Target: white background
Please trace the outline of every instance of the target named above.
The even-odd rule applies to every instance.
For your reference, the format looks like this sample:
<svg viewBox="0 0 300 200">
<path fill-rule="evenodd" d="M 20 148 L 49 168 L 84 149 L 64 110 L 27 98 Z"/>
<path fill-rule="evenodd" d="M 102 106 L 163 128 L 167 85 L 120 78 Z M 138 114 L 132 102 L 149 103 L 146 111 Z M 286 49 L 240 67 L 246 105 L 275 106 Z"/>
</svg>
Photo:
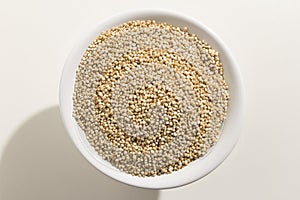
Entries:
<svg viewBox="0 0 300 200">
<path fill-rule="evenodd" d="M 0 121 L 1 125 L 0 140 L 0 200 L 21 200 L 106 199 L 120 199 L 124 200 L 139 199 L 151 200 L 182 199 L 244 200 L 261 199 L 267 200 L 300 199 L 300 131 L 299 126 L 300 114 L 300 67 L 299 63 L 300 45 L 300 1 L 284 0 L 262 0 L 240 1 L 236 0 L 218 1 L 193 1 L 189 0 L 179 1 L 152 1 L 74 0 L 70 1 L 54 0 L 50 1 L 18 0 L 5 1 L 0 0 Z M 225 162 L 208 176 L 192 184 L 177 189 L 158 191 L 139 189 L 116 182 L 98 172 L 85 161 L 70 141 L 62 124 L 58 109 L 58 90 L 60 77 L 64 61 L 77 38 L 88 28 L 95 26 L 99 21 L 120 11 L 141 7 L 156 7 L 172 9 L 185 13 L 201 21 L 215 31 L 225 42 L 232 51 L 239 64 L 245 85 L 247 98 L 247 106 L 242 135 L 235 149 Z"/>
</svg>

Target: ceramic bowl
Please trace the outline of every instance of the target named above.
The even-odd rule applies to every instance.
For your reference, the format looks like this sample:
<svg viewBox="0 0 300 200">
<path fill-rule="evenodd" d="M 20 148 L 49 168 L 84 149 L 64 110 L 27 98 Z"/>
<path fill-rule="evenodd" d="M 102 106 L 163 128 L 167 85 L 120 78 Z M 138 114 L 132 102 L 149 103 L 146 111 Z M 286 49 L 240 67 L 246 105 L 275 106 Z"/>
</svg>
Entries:
<svg viewBox="0 0 300 200">
<path fill-rule="evenodd" d="M 78 41 L 65 63 L 60 84 L 60 108 L 62 117 L 70 137 L 83 156 L 97 169 L 107 175 L 121 182 L 131 185 L 139 187 L 155 189 L 162 189 L 178 187 L 195 181 L 203 177 L 212 171 L 223 162 L 225 158 L 229 155 L 236 143 L 239 137 L 244 107 L 244 94 L 242 81 L 238 66 L 232 55 L 222 40 L 211 30 L 200 22 L 186 15 L 171 11 L 156 9 L 140 9 L 119 14 L 109 18 L 99 23 L 95 28 L 88 30 Z M 84 132 L 80 129 L 72 115 L 72 109 L 73 105 L 72 98 L 74 87 L 76 69 L 86 49 L 93 40 L 103 31 L 119 25 L 130 20 L 146 20 L 151 19 L 161 22 L 166 22 L 169 24 L 180 27 L 188 27 L 190 32 L 196 34 L 199 38 L 203 39 L 219 52 L 224 69 L 224 75 L 229 87 L 230 99 L 227 116 L 218 142 L 205 156 L 194 161 L 182 169 L 173 173 L 154 177 L 137 177 L 123 172 L 114 167 L 100 157 L 95 151 L 86 139 Z"/>
</svg>

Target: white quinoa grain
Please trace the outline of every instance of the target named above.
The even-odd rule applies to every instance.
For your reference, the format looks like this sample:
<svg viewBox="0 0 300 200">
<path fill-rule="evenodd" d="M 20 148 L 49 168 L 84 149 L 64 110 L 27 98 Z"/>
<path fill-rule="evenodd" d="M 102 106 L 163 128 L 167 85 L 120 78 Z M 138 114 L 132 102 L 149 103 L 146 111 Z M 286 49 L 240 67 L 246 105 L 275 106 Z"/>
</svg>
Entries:
<svg viewBox="0 0 300 200">
<path fill-rule="evenodd" d="M 131 21 L 101 33 L 85 52 L 78 67 L 73 96 L 73 115 L 81 129 L 85 132 L 87 139 L 101 157 L 119 169 L 135 176 L 155 176 L 173 172 L 178 170 L 207 153 L 217 142 L 226 116 L 229 99 L 228 87 L 223 76 L 223 70 L 218 53 L 208 44 L 193 34 L 189 34 L 187 26 L 182 29 L 163 23 L 158 23 L 152 20 L 144 21 Z"/>
</svg>

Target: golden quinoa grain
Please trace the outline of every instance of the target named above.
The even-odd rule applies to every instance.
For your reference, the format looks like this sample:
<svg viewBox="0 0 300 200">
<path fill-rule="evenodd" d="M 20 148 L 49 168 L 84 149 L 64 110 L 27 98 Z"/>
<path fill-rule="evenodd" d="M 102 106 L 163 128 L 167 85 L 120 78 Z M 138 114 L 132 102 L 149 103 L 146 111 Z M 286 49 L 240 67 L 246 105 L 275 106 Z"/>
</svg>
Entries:
<svg viewBox="0 0 300 200">
<path fill-rule="evenodd" d="M 77 71 L 73 99 L 73 116 L 87 136 L 87 139 L 102 158 L 124 172 L 137 176 L 154 176 L 171 173 L 178 170 L 207 153 L 217 141 L 226 116 L 229 99 L 228 87 L 223 76 L 223 68 L 217 51 L 194 34 L 189 33 L 187 26 L 182 29 L 165 23 L 159 23 L 153 20 L 139 20 L 128 22 L 101 33 L 87 49 L 81 60 Z"/>
</svg>

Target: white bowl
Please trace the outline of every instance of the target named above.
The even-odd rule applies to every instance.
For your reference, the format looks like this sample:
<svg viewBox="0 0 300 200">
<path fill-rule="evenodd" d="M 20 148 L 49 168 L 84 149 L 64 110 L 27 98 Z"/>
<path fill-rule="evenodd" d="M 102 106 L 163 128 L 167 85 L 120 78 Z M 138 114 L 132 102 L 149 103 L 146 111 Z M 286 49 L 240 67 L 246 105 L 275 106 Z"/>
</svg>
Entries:
<svg viewBox="0 0 300 200">
<path fill-rule="evenodd" d="M 87 30 L 86 35 L 79 39 L 78 43 L 70 54 L 65 64 L 60 83 L 60 107 L 62 118 L 70 136 L 76 146 L 82 154 L 92 165 L 105 174 L 119 181 L 135 186 L 154 189 L 162 189 L 178 187 L 195 181 L 205 176 L 221 164 L 230 153 L 235 145 L 239 137 L 244 106 L 244 97 L 243 86 L 239 69 L 234 59 L 226 46 L 216 34 L 204 25 L 198 21 L 185 15 L 173 11 L 169 11 L 158 9 L 141 9 L 127 12 L 114 16 L 101 22 L 93 30 Z M 103 31 L 119 25 L 130 20 L 145 20 L 152 19 L 161 22 L 165 22 L 180 27 L 188 27 L 190 32 L 196 34 L 201 39 L 203 39 L 219 52 L 224 69 L 224 76 L 229 86 L 230 100 L 227 117 L 219 140 L 206 156 L 194 161 L 182 169 L 173 173 L 154 177 L 138 177 L 122 172 L 108 163 L 99 156 L 86 139 L 84 132 L 80 129 L 72 115 L 73 103 L 72 98 L 74 87 L 76 69 L 85 51 L 91 42 Z"/>
</svg>

